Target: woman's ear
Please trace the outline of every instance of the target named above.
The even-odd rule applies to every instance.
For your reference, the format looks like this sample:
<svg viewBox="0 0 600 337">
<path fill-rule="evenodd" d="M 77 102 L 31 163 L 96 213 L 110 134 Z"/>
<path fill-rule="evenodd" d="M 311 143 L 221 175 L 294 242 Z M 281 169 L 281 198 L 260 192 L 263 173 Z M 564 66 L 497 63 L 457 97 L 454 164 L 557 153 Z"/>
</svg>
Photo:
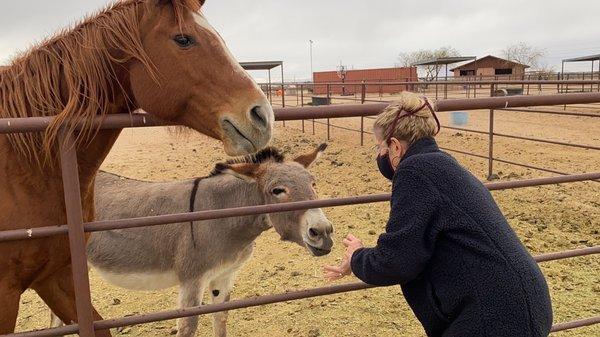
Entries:
<svg viewBox="0 0 600 337">
<path fill-rule="evenodd" d="M 390 157 L 398 157 L 402 158 L 406 152 L 408 148 L 408 144 L 405 141 L 399 140 L 396 138 L 392 137 L 389 142 L 388 146 L 390 153 Z"/>
</svg>

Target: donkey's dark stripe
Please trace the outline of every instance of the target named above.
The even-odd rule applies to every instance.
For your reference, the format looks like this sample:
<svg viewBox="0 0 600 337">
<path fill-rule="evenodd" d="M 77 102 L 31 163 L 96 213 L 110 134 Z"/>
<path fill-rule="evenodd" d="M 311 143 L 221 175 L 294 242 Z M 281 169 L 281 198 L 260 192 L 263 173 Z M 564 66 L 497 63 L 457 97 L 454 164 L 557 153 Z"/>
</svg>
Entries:
<svg viewBox="0 0 600 337">
<path fill-rule="evenodd" d="M 197 193 L 200 181 L 204 179 L 204 177 L 199 177 L 194 180 L 194 182 L 190 197 L 189 211 L 192 212 L 196 211 L 195 210 L 195 206 L 194 208 Z M 191 237 L 194 248 L 196 248 L 196 244 L 194 235 L 193 226 L 193 221 L 190 221 L 190 229 Z"/>
</svg>

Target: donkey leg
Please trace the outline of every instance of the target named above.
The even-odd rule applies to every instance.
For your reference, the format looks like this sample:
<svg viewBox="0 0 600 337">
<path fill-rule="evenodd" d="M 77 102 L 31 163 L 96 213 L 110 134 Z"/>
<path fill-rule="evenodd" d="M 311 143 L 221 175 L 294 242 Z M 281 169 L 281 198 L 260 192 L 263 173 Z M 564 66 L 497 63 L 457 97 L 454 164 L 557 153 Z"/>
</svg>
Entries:
<svg viewBox="0 0 600 337">
<path fill-rule="evenodd" d="M 198 280 L 183 282 L 180 287 L 178 302 L 179 308 L 195 307 L 200 305 L 204 289 Z M 177 337 L 193 337 L 197 331 L 198 323 L 198 316 L 193 316 L 189 317 L 181 318 L 177 320 Z"/>
<path fill-rule="evenodd" d="M 50 317 L 50 326 L 51 328 L 55 328 L 63 326 L 64 324 L 60 318 L 55 314 L 51 310 Z"/>
<path fill-rule="evenodd" d="M 234 279 L 234 273 L 224 275 L 212 281 L 209 287 L 212 298 L 212 302 L 215 304 L 222 303 L 230 300 L 230 295 L 233 287 Z M 217 337 L 227 337 L 227 326 L 228 312 L 224 311 L 213 314 L 213 323 L 214 335 Z"/>
<path fill-rule="evenodd" d="M 64 322 L 68 324 L 72 322 L 77 322 L 77 313 L 75 301 L 75 294 L 72 276 L 71 266 L 69 265 L 61 269 L 46 279 L 38 281 L 32 285 L 32 287 L 56 315 Z M 111 337 L 110 330 L 100 330 L 96 331 L 96 337 Z M 102 320 L 102 317 L 93 309 L 94 320 Z"/>
<path fill-rule="evenodd" d="M 10 280 L 3 278 L 0 283 L 0 311 L 2 312 L 0 315 L 0 335 L 8 334 L 14 332 L 19 309 L 20 298 L 22 291 L 19 289 L 8 284 Z"/>
</svg>

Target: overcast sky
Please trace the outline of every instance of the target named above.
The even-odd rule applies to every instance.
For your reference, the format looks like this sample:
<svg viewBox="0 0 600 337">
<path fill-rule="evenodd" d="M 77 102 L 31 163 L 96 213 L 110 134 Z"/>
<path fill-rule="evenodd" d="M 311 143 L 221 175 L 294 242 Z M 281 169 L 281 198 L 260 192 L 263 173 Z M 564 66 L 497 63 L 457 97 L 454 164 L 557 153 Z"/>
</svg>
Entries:
<svg viewBox="0 0 600 337">
<path fill-rule="evenodd" d="M 504 47 L 521 41 L 545 50 L 545 63 L 560 70 L 560 59 L 600 53 L 600 0 L 493 0 L 455 0 L 451 1 L 412 0 L 207 0 L 204 12 L 209 20 L 226 40 L 233 53 L 241 61 L 284 60 L 286 80 L 310 78 L 309 39 L 314 41 L 314 70 L 333 70 L 341 62 L 356 69 L 394 66 L 400 53 L 451 45 L 464 55 L 481 57 L 490 54 L 499 55 Z M 0 64 L 5 64 L 15 52 L 26 49 L 30 44 L 75 21 L 83 15 L 104 6 L 109 0 L 40 0 L 4 1 L 0 5 Z M 568 70 L 590 70 L 591 63 L 569 65 Z M 257 79 L 265 79 L 265 72 L 253 72 Z"/>
</svg>

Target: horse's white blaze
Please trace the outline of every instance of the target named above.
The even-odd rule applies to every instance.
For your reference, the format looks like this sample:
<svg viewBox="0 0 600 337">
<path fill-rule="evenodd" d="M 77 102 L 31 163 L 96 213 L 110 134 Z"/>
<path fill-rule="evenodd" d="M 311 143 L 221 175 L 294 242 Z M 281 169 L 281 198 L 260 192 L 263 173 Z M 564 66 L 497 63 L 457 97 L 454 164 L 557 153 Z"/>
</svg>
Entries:
<svg viewBox="0 0 600 337">
<path fill-rule="evenodd" d="M 212 33 L 220 42 L 227 58 L 228 58 L 229 62 L 235 65 L 234 67 L 236 71 L 244 74 L 244 76 L 250 77 L 246 71 L 242 67 L 226 45 L 224 41 L 219 34 L 203 15 L 198 13 L 194 13 L 193 16 L 195 21 L 200 27 L 205 29 Z M 265 116 L 268 118 L 270 123 L 272 123 L 274 119 L 274 115 L 272 111 Z M 254 80 L 252 80 L 253 86 L 259 91 L 263 91 Z M 265 100 L 266 108 L 271 109 L 271 107 Z"/>
<path fill-rule="evenodd" d="M 212 33 L 215 37 L 220 42 L 222 47 L 225 52 L 227 58 L 231 63 L 235 65 L 235 71 L 242 72 L 248 76 L 247 74 L 236 59 L 231 53 L 229 49 L 226 45 L 224 41 L 219 34 L 203 15 L 194 12 L 193 16 L 195 21 L 200 27 L 205 29 Z"/>
<path fill-rule="evenodd" d="M 133 273 L 117 273 L 96 269 L 97 271 L 103 279 L 112 284 L 124 288 L 134 290 L 156 290 L 170 288 L 179 284 L 179 280 L 174 272 L 155 272 Z"/>
</svg>

